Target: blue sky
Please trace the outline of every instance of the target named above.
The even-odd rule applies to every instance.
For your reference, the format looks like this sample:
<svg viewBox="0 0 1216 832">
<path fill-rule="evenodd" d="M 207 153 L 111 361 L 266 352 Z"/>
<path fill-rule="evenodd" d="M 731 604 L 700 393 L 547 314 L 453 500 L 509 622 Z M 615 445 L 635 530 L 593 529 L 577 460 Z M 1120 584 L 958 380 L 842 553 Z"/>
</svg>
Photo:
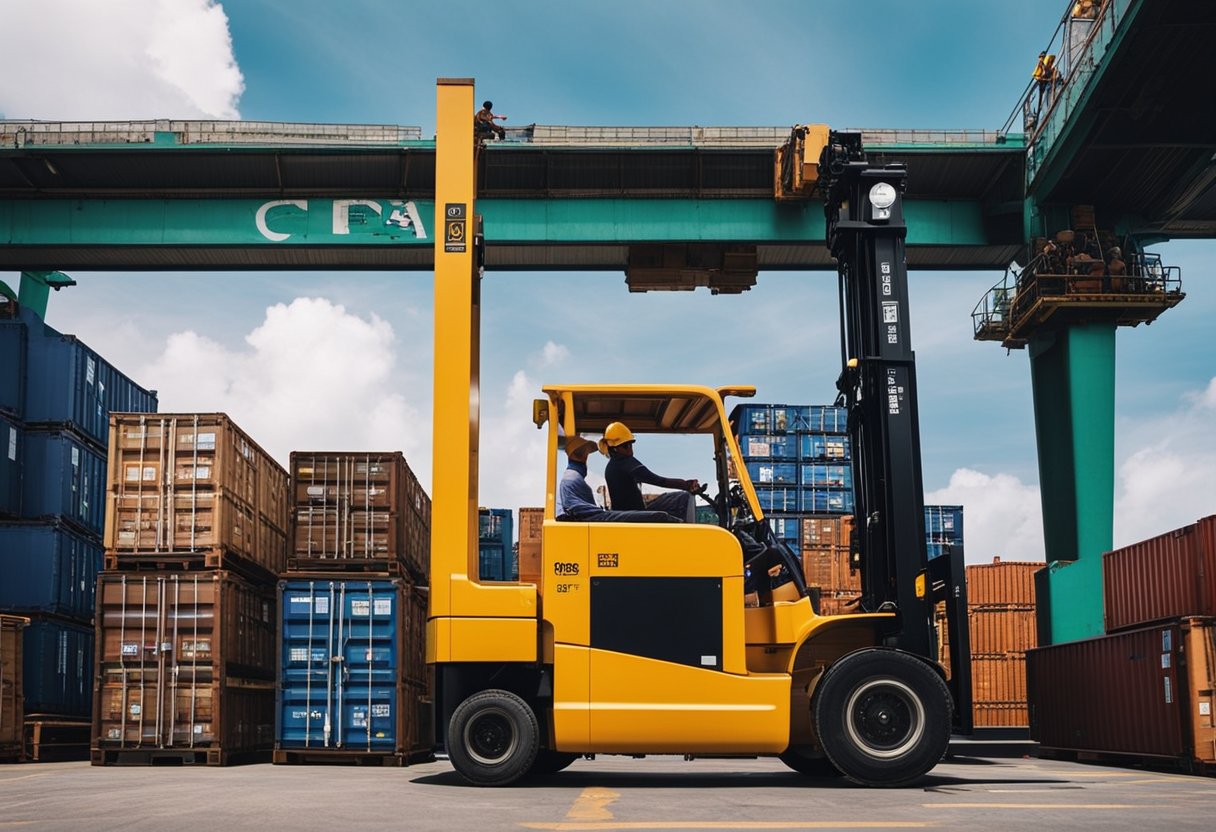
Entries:
<svg viewBox="0 0 1216 832">
<path fill-rule="evenodd" d="M 69 0 L 25 0 L 0 6 L 0 46 L 16 65 L 39 65 L 38 73 L 0 77 L 0 110 L 7 118 L 80 119 L 200 118 L 415 125 L 433 134 L 436 76 L 475 77 L 478 99 L 491 97 L 511 125 L 785 125 L 815 121 L 841 128 L 997 129 L 1005 123 L 1067 5 L 1059 0 L 995 3 L 877 0 L 864 4 L 809 2 L 409 2 L 286 0 L 133 0 L 119 7 Z M 81 285 L 53 296 L 48 321 L 80 336 L 142 383 L 161 390 L 163 410 L 226 410 L 283 461 L 292 449 L 402 449 L 426 482 L 430 475 L 431 278 L 423 273 L 117 274 L 75 271 Z M 544 498 L 538 434 L 528 421 L 528 403 L 547 381 L 754 383 L 762 401 L 828 402 L 839 365 L 834 275 L 763 273 L 755 290 L 735 298 L 693 293 L 630 295 L 621 274 L 489 273 L 484 287 L 482 503 L 497 506 L 539 505 Z M 915 273 L 911 275 L 926 489 L 930 501 L 965 503 L 971 560 L 1042 558 L 1037 473 L 1027 358 L 971 339 L 970 309 L 1000 273 Z M 1189 299 L 1152 326 L 1120 331 L 1117 389 L 1117 544 L 1167 530 L 1213 511 L 1216 463 L 1206 430 L 1216 412 L 1216 352 L 1209 341 L 1216 289 L 1208 274 L 1216 243 L 1179 241 L 1155 249 L 1182 268 Z M 662 474 L 706 476 L 709 461 L 685 447 L 655 445 L 638 453 Z"/>
</svg>

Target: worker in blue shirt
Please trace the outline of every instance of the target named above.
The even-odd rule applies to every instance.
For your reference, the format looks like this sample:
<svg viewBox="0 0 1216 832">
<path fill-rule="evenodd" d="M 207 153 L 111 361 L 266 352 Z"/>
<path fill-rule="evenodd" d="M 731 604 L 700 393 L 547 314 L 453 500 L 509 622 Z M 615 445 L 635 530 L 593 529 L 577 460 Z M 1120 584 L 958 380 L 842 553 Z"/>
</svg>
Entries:
<svg viewBox="0 0 1216 832">
<path fill-rule="evenodd" d="M 561 478 L 558 490 L 559 511 L 557 521 L 590 522 L 677 522 L 675 518 L 663 511 L 607 511 L 596 504 L 592 490 L 586 480 L 588 457 L 597 447 L 595 442 L 576 435 L 565 439 L 565 449 L 568 459 L 568 465 Z"/>
<path fill-rule="evenodd" d="M 628 427 L 621 422 L 613 422 L 606 427 L 604 437 L 599 443 L 600 451 L 610 458 L 604 473 L 613 507 L 626 510 L 646 508 L 664 511 L 683 522 L 695 523 L 695 493 L 701 489 L 698 480 L 663 477 L 653 473 L 639 460 L 634 457 L 633 446 L 636 440 Z M 655 497 L 646 505 L 640 489 L 641 483 L 678 490 Z"/>
</svg>

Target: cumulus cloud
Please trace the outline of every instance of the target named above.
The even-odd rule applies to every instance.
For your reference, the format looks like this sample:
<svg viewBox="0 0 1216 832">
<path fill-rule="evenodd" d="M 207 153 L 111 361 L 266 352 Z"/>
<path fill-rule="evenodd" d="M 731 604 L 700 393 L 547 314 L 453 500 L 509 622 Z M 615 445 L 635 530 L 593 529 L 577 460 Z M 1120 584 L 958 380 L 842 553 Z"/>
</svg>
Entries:
<svg viewBox="0 0 1216 832">
<path fill-rule="evenodd" d="M 10 0 L 0 4 L 0 49 L 10 70 L 0 74 L 0 112 L 9 119 L 122 120 L 161 118 L 239 119 L 238 104 L 245 82 L 235 59 L 227 15 L 216 0 L 116 0 L 112 2 L 82 2 L 75 0 Z"/>
<path fill-rule="evenodd" d="M 482 505 L 498 507 L 542 506 L 545 500 L 546 480 L 546 445 L 547 431 L 537 429 L 532 421 L 532 401 L 540 396 L 540 384 L 521 369 L 514 374 L 505 391 L 483 391 L 482 402 L 502 402 L 497 406 L 481 412 L 479 499 Z"/>
<path fill-rule="evenodd" d="M 542 366 L 547 367 L 553 366 L 561 363 L 570 358 L 570 350 L 565 346 L 550 340 L 544 346 L 541 352 L 541 362 Z"/>
<path fill-rule="evenodd" d="M 160 355 L 137 376 L 145 385 L 158 390 L 162 412 L 225 411 L 268 452 L 286 466 L 291 450 L 402 450 L 425 487 L 430 488 L 430 400 L 407 400 L 396 377 L 396 340 L 391 326 L 374 315 L 366 321 L 323 298 L 301 298 L 268 308 L 263 322 L 246 336 L 244 347 L 231 348 L 190 330 L 169 336 Z"/>
<path fill-rule="evenodd" d="M 1123 546 L 1192 523 L 1201 517 L 1216 513 L 1216 445 L 1212 440 L 1212 429 L 1216 422 L 1216 377 L 1202 389 L 1185 394 L 1177 408 L 1156 418 L 1119 424 L 1119 434 L 1128 437 L 1122 442 L 1130 451 L 1117 456 L 1122 460 L 1116 469 L 1115 546 Z"/>
<path fill-rule="evenodd" d="M 935 505 L 962 505 L 964 509 L 964 540 L 967 563 L 990 563 L 995 555 L 1005 561 L 1044 561 L 1040 494 L 1037 486 L 1023 483 L 1016 477 L 1006 474 L 991 475 L 967 468 L 955 470 L 946 487 L 925 494 L 925 503 Z"/>
</svg>

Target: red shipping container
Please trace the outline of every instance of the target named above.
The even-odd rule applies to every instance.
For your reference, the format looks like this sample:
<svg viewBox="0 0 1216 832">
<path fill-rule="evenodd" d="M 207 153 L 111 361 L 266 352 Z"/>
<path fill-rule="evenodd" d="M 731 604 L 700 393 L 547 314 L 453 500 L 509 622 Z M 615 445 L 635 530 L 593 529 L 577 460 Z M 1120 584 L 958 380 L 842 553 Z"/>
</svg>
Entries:
<svg viewBox="0 0 1216 832">
<path fill-rule="evenodd" d="M 1108 553 L 1103 556 L 1103 577 L 1106 632 L 1111 633 L 1142 626 L 1146 624 L 1189 616 L 1216 616 L 1216 514 L 1196 523 Z"/>
<path fill-rule="evenodd" d="M 1194 771 L 1216 762 L 1216 701 L 1216 625 L 1211 619 L 1189 618 L 1147 628 L 1033 650 L 1027 653 L 1027 677 L 1031 735 L 1046 750 L 1080 751 L 1100 755 L 1171 759 Z"/>
</svg>

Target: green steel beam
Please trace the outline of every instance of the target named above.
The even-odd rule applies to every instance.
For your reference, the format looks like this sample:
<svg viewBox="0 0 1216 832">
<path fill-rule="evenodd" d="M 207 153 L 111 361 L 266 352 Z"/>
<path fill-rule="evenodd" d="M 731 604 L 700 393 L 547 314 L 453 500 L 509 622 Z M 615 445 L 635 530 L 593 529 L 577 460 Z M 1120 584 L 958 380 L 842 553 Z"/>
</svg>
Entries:
<svg viewBox="0 0 1216 832">
<path fill-rule="evenodd" d="M 1052 587 L 1051 624 L 1053 643 L 1102 633 L 1101 555 L 1112 548 L 1114 472 L 1115 325 L 1111 323 L 1076 324 L 1062 330 L 1033 337 L 1029 343 L 1046 556 L 1047 562 L 1077 562 L 1081 569 L 1055 570 L 1048 578 Z M 1057 600 L 1056 582 L 1068 590 Z"/>
<path fill-rule="evenodd" d="M 21 278 L 17 300 L 20 306 L 30 309 L 37 313 L 39 317 L 45 318 L 49 295 L 51 289 L 58 290 L 68 286 L 77 285 L 74 280 L 61 272 L 27 271 L 21 273 Z"/>
<path fill-rule="evenodd" d="M 199 245 L 255 246 L 278 245 L 361 245 L 384 246 L 431 245 L 433 206 L 432 200 L 314 199 L 279 200 L 233 199 L 191 200 L 154 199 L 140 200 L 0 200 L 0 245 L 48 246 Z M 479 201 L 488 240 L 494 243 L 611 243 L 689 241 L 753 243 L 823 241 L 826 228 L 820 202 L 779 203 L 769 199 L 621 199 L 487 199 Z M 910 245 L 979 246 L 992 244 L 984 228 L 984 208 L 978 201 L 912 200 L 905 203 Z"/>
</svg>

